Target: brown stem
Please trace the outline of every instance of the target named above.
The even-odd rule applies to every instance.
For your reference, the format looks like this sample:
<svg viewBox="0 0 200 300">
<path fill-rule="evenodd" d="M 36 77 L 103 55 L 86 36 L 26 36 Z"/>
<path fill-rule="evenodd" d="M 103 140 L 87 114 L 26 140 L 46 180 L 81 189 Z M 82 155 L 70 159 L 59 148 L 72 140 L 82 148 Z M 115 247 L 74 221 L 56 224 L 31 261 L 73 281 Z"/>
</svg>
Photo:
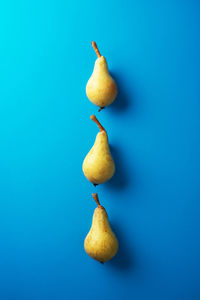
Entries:
<svg viewBox="0 0 200 300">
<path fill-rule="evenodd" d="M 100 107 L 98 111 L 99 112 L 103 109 L 105 109 L 105 107 Z"/>
<path fill-rule="evenodd" d="M 94 200 L 97 204 L 98 207 L 101 207 L 97 193 L 93 193 L 92 196 Z"/>
<path fill-rule="evenodd" d="M 94 48 L 94 49 L 96 53 L 98 58 L 102 56 L 101 55 L 97 46 L 96 42 L 92 41 L 91 43 L 93 48 Z"/>
<path fill-rule="evenodd" d="M 106 131 L 99 121 L 98 120 L 95 115 L 91 115 L 90 118 L 92 120 L 98 125 L 100 132 L 105 131 Z"/>
</svg>

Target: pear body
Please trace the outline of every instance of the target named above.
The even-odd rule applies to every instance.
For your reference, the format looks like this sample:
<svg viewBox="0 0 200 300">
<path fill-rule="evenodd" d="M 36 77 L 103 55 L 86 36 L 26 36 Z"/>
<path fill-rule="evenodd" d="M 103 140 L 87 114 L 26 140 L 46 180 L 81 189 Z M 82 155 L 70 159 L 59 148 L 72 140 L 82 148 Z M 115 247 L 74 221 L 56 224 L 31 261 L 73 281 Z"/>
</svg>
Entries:
<svg viewBox="0 0 200 300">
<path fill-rule="evenodd" d="M 109 261 L 111 259 L 115 256 L 118 250 L 118 241 L 110 226 L 108 218 L 106 211 L 103 206 L 98 206 L 95 210 L 94 212 L 92 224 L 91 228 L 88 234 L 85 239 L 84 243 L 84 247 L 87 254 L 94 259 L 103 262 Z"/>
<path fill-rule="evenodd" d="M 106 131 L 102 131 L 97 134 L 95 142 L 93 146 L 85 158 L 82 166 L 83 172 L 87 179 L 94 184 L 100 184 L 105 182 L 109 180 L 114 174 L 115 170 L 115 166 L 110 150 L 108 141 L 108 137 Z"/>
<path fill-rule="evenodd" d="M 96 60 L 93 72 L 86 86 L 86 92 L 87 96 L 92 103 L 100 107 L 104 107 L 110 105 L 115 99 L 117 95 L 117 86 L 114 80 L 110 75 L 108 69 L 107 63 L 105 57 L 101 56 Z"/>
</svg>

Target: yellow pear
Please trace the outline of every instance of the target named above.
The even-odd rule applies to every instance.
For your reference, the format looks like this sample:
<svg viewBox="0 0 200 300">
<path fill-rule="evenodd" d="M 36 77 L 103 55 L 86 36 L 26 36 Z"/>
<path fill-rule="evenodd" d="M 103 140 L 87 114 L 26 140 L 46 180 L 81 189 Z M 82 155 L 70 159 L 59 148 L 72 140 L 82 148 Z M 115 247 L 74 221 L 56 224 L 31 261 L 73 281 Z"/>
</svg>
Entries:
<svg viewBox="0 0 200 300">
<path fill-rule="evenodd" d="M 102 263 L 106 262 L 113 258 L 116 254 L 118 250 L 118 241 L 110 226 L 107 213 L 104 207 L 100 205 L 99 199 L 97 194 L 92 194 L 92 195 L 98 206 L 97 207 L 94 212 L 93 217 L 92 225 L 90 230 L 84 241 L 84 246 L 86 253 L 94 259 Z"/>
<path fill-rule="evenodd" d="M 100 130 L 101 131 L 97 134 L 95 142 L 93 146 L 85 158 L 82 166 L 83 172 L 87 179 L 95 185 L 97 185 L 105 182 L 109 180 L 113 175 L 115 171 L 115 166 L 110 150 L 109 146 L 107 133 L 103 127 L 94 115 L 93 114 L 90 118 L 97 124 Z"/>
<path fill-rule="evenodd" d="M 114 80 L 109 73 L 108 67 L 107 64 L 105 57 L 101 55 L 99 51 L 95 42 L 92 42 L 92 45 L 96 53 L 98 58 L 96 60 L 93 72 L 86 86 L 86 92 L 87 96 L 92 103 L 100 107 L 99 111 L 112 103 L 115 99 L 117 95 L 117 86 Z"/>
</svg>

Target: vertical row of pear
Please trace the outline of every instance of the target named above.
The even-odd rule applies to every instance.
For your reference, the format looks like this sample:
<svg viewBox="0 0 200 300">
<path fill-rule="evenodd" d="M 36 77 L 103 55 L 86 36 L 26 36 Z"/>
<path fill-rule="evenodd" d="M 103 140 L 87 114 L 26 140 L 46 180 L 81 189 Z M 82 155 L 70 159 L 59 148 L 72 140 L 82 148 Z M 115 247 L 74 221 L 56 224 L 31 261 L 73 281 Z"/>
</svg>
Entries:
<svg viewBox="0 0 200 300">
<path fill-rule="evenodd" d="M 91 194 L 97 205 L 97 206 L 94 212 L 91 228 L 84 241 L 84 247 L 87 254 L 94 259 L 102 263 L 108 261 L 114 257 L 118 250 L 118 241 L 110 225 L 107 213 L 104 207 L 100 203 L 97 193 Z M 82 167 L 85 177 L 95 186 L 107 182 L 115 174 L 115 164 L 111 154 L 107 133 L 105 129 L 94 114 L 90 118 L 97 124 L 99 131 L 96 137 L 94 144 L 89 152 L 84 159 Z M 86 92 L 87 96 L 92 103 L 99 107 L 99 112 L 114 101 L 117 95 L 117 86 L 114 80 L 110 75 L 105 57 L 101 55 L 95 42 L 91 43 L 97 55 L 97 57 L 92 75 L 88 81 L 86 88 Z"/>
</svg>

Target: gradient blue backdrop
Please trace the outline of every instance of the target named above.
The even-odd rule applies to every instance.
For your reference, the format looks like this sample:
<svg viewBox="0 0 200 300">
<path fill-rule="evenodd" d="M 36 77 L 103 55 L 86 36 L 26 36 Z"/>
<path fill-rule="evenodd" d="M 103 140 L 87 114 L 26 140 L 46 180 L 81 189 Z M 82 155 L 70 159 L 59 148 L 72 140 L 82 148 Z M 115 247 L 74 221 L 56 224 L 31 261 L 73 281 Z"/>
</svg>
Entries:
<svg viewBox="0 0 200 300">
<path fill-rule="evenodd" d="M 200 204 L 199 200 L 200 146 L 199 132 L 200 124 L 200 81 L 199 1 L 187 0 L 149 1 L 145 0 L 125 1 L 104 0 L 98 1 L 58 1 L 25 0 L 13 1 L 7 0 L 0 3 L 0 300 L 103 299 L 134 299 L 151 300 L 176 299 L 193 300 L 200 299 Z M 119 253 L 114 260 L 104 265 L 94 261 L 85 254 L 82 243 L 90 227 L 95 204 L 90 196 L 93 191 L 98 191 L 102 203 L 106 208 L 120 243 Z M 95 189 L 83 176 L 81 167 L 83 159 L 92 145 L 98 130 L 89 117 L 93 113 L 97 114 L 108 132 L 117 169 L 114 178 L 109 182 Z M 110 69 L 119 86 L 119 96 L 114 104 L 100 113 L 86 98 L 85 85 L 91 74 L 96 57 L 90 43 L 92 39 L 97 42 L 103 55 L 107 57 Z"/>
</svg>

